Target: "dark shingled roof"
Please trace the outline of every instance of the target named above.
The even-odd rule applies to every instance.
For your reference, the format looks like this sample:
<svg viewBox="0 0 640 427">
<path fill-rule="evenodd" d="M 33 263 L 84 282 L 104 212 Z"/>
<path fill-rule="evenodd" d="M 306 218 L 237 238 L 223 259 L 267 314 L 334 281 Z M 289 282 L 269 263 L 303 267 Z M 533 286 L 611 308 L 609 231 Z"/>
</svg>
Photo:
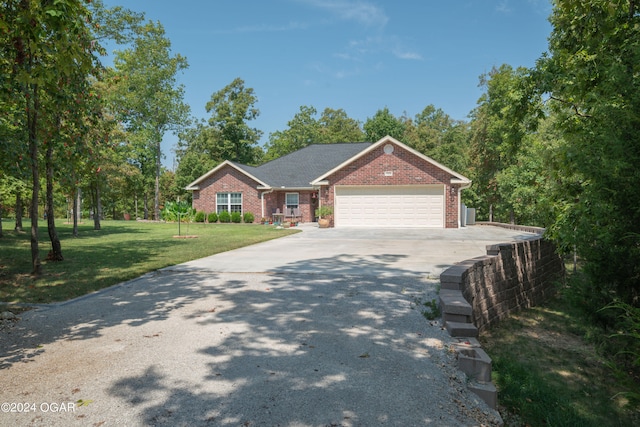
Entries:
<svg viewBox="0 0 640 427">
<path fill-rule="evenodd" d="M 300 188 L 311 187 L 310 182 L 361 152 L 373 144 L 369 142 L 355 143 L 317 144 L 311 145 L 256 167 L 233 163 L 238 167 L 272 187 Z"/>
</svg>

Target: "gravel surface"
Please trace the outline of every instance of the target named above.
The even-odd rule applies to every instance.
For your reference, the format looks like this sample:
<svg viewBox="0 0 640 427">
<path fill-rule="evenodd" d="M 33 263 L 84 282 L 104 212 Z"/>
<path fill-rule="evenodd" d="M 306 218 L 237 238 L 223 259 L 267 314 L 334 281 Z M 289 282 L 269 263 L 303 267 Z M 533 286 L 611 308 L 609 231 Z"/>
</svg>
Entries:
<svg viewBox="0 0 640 427">
<path fill-rule="evenodd" d="M 0 426 L 103 426 L 116 425 L 141 426 L 484 426 L 501 424 L 500 416 L 466 388 L 466 378 L 456 367 L 455 353 L 449 347 L 452 341 L 438 320 L 429 322 L 422 314 L 422 303 L 437 298 L 437 282 L 418 274 L 389 274 L 385 277 L 362 274 L 273 272 L 253 273 L 216 272 L 175 267 L 159 271 L 133 281 L 66 303 L 48 306 L 19 314 L 20 320 L 5 320 L 0 331 Z M 391 262 L 382 254 L 379 263 Z"/>
</svg>

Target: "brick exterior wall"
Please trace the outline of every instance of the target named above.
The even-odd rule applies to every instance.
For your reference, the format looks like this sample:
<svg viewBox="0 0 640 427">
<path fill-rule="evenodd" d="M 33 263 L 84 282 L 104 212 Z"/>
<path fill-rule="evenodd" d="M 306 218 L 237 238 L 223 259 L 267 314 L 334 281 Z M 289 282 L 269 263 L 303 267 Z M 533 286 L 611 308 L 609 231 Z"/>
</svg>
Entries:
<svg viewBox="0 0 640 427">
<path fill-rule="evenodd" d="M 198 211 L 202 211 L 206 213 L 216 212 L 216 194 L 219 192 L 237 192 L 242 193 L 243 214 L 249 212 L 254 214 L 256 221 L 260 219 L 261 211 L 261 191 L 257 190 L 257 183 L 236 169 L 230 166 L 225 166 L 212 175 L 208 177 L 199 184 L 200 190 L 193 190 L 192 207 Z"/>
<path fill-rule="evenodd" d="M 323 205 L 334 205 L 334 194 L 333 187 L 337 185 L 420 185 L 445 184 L 445 228 L 457 228 L 459 217 L 458 185 L 450 184 L 452 175 L 399 146 L 392 144 L 394 148 L 393 153 L 387 155 L 384 151 L 384 145 L 379 147 L 356 160 L 328 177 L 329 186 L 322 187 L 321 197 Z M 385 176 L 385 172 L 392 172 L 392 176 Z"/>
<path fill-rule="evenodd" d="M 278 208 L 282 212 L 286 202 L 286 193 L 298 193 L 299 197 L 299 205 L 301 218 L 301 222 L 313 222 L 315 218 L 315 209 L 318 204 L 317 198 L 311 197 L 317 191 L 307 190 L 289 190 L 285 191 L 275 191 L 264 195 L 265 203 L 265 218 L 270 219 L 271 213 Z"/>
<path fill-rule="evenodd" d="M 486 330 L 513 312 L 543 303 L 554 291 L 554 281 L 564 276 L 564 264 L 553 243 L 540 237 L 529 240 L 487 246 L 487 255 L 464 261 L 444 271 L 440 278 L 442 289 L 459 290 L 472 308 L 471 320 L 480 332 Z"/>
<path fill-rule="evenodd" d="M 256 221 L 260 220 L 263 213 L 261 203 L 262 192 L 264 194 L 264 217 L 270 220 L 272 210 L 278 209 L 282 210 L 285 203 L 285 193 L 298 193 L 301 217 L 301 222 L 312 222 L 315 218 L 315 209 L 318 203 L 317 199 L 311 196 L 316 191 L 308 190 L 300 190 L 274 191 L 269 193 L 265 190 L 257 190 L 258 183 L 231 166 L 226 166 L 204 180 L 199 184 L 200 190 L 193 190 L 192 207 L 199 211 L 207 213 L 216 212 L 216 194 L 220 192 L 237 192 L 242 193 L 243 213 L 248 212 L 253 213 Z"/>
</svg>

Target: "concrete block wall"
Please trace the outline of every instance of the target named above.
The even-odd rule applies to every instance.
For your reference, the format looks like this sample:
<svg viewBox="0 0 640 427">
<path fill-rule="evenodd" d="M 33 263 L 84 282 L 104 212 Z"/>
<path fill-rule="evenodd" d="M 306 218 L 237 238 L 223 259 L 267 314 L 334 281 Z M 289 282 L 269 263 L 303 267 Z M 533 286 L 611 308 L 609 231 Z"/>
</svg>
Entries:
<svg viewBox="0 0 640 427">
<path fill-rule="evenodd" d="M 542 238 L 541 234 L 519 241 L 486 246 L 488 254 L 461 262 L 445 270 L 441 275 L 440 305 L 444 325 L 451 336 L 467 343 L 483 331 L 488 330 L 511 313 L 543 303 L 553 292 L 554 282 L 564 276 L 564 264 L 562 258 L 558 255 L 554 244 Z M 457 346 L 460 368 L 472 378 L 471 390 L 477 393 L 490 406 L 495 408 L 498 393 L 490 382 L 491 360 L 481 349 L 475 348 L 471 350 Z"/>
</svg>

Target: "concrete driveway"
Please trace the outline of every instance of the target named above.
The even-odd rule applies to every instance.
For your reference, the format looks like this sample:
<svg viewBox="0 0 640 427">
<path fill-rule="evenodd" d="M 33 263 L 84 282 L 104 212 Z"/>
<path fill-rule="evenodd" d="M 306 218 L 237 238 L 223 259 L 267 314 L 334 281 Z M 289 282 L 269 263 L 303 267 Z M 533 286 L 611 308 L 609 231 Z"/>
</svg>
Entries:
<svg viewBox="0 0 640 427">
<path fill-rule="evenodd" d="M 151 425 L 276 426 L 489 425 L 498 421 L 497 414 L 466 389 L 464 376 L 456 369 L 453 353 L 448 350 L 450 339 L 438 321 L 428 321 L 421 315 L 422 303 L 436 298 L 439 272 L 457 261 L 484 254 L 485 245 L 531 235 L 492 227 L 477 226 L 459 230 L 318 229 L 307 225 L 302 233 L 168 268 L 86 297 L 24 313 L 20 322 L 0 334 L 0 425 Z"/>
</svg>

